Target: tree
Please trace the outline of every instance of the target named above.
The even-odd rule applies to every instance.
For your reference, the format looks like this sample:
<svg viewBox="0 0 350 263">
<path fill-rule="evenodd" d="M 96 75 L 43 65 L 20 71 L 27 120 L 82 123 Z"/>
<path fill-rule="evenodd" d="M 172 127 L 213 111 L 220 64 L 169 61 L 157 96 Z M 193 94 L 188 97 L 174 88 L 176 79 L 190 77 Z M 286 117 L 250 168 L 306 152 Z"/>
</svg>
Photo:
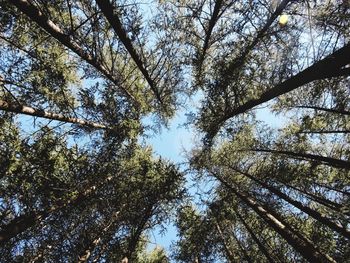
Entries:
<svg viewBox="0 0 350 263">
<path fill-rule="evenodd" d="M 350 154 L 349 143 L 350 5 L 345 1 L 300 1 L 278 0 L 270 1 L 180 0 L 138 2 L 107 0 L 58 0 L 54 1 L 0 0 L 0 256 L 4 262 L 170 262 L 168 251 L 157 247 L 149 252 L 150 233 L 158 227 L 163 227 L 172 220 L 179 231 L 170 253 L 177 262 L 343 262 L 349 258 L 349 190 Z M 190 153 L 184 171 L 176 165 L 155 155 L 144 139 L 169 122 L 178 108 L 188 108 L 189 124 L 199 135 L 200 141 Z M 191 176 L 193 183 L 208 189 L 190 196 L 186 181 Z M 277 23 L 280 16 L 289 17 L 286 24 Z M 187 100 L 199 106 L 189 110 Z M 270 120 L 260 116 L 267 113 Z"/>
</svg>

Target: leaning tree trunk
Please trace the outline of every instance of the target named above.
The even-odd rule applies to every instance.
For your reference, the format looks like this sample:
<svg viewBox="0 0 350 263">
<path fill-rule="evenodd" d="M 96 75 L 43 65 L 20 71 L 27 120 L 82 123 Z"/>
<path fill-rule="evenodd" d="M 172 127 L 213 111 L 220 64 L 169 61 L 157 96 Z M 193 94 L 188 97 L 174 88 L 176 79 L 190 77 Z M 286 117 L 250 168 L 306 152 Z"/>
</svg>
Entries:
<svg viewBox="0 0 350 263">
<path fill-rule="evenodd" d="M 241 251 L 242 251 L 244 258 L 244 260 L 245 258 L 247 262 L 252 263 L 253 263 L 252 259 L 251 258 L 248 254 L 246 250 L 241 243 L 234 233 L 232 235 Z"/>
<path fill-rule="evenodd" d="M 231 167 L 233 170 L 247 177 L 253 181 L 257 183 L 266 189 L 273 193 L 280 198 L 284 200 L 315 219 L 316 220 L 322 223 L 346 238 L 350 239 L 350 232 L 346 227 L 342 226 L 339 224 L 332 221 L 317 211 L 314 210 L 302 204 L 301 202 L 294 200 L 279 190 L 254 177 L 250 174 Z"/>
<path fill-rule="evenodd" d="M 66 34 L 52 21 L 35 6 L 26 0 L 7 0 L 14 5 L 22 12 L 26 15 L 33 21 L 36 23 L 53 37 L 76 54 L 82 59 L 88 63 L 96 69 L 112 82 L 129 98 L 130 98 L 135 102 L 137 101 L 131 93 L 125 88 L 121 84 L 119 80 L 112 75 L 109 71 L 97 58 L 92 56 L 88 53 L 77 43 L 70 36 Z"/>
<path fill-rule="evenodd" d="M 90 241 L 88 245 L 84 248 L 83 252 L 79 255 L 77 263 L 83 263 L 88 261 L 95 248 L 100 244 L 102 239 L 115 223 L 118 219 L 118 216 L 120 212 L 120 210 L 117 212 L 115 212 L 110 221 L 111 221 L 107 226 L 102 229 L 97 237 Z"/>
<path fill-rule="evenodd" d="M 203 45 L 197 56 L 198 57 L 197 66 L 198 76 L 200 76 L 201 75 L 203 62 L 205 58 L 208 48 L 209 50 L 211 36 L 214 28 L 220 16 L 219 14 L 220 10 L 223 5 L 223 0 L 217 0 L 215 2 L 211 17 L 208 23 L 208 26 L 205 33 L 206 33 Z"/>
<path fill-rule="evenodd" d="M 0 245 L 4 245 L 7 241 L 35 225 L 40 223 L 43 220 L 49 215 L 51 211 L 46 212 L 44 211 L 40 211 L 42 212 L 37 212 L 24 215 L 22 215 L 14 219 L 9 223 L 7 225 L 1 226 L 0 237 Z"/>
<path fill-rule="evenodd" d="M 287 187 L 297 191 L 305 195 L 310 199 L 322 205 L 339 213 L 345 215 L 350 216 L 349 212 L 344 212 L 344 209 L 346 209 L 346 207 L 340 204 L 327 199 L 319 196 L 313 193 L 310 193 L 305 190 L 301 189 L 289 184 L 282 182 L 278 181 L 282 184 Z"/>
<path fill-rule="evenodd" d="M 278 233 L 302 256 L 307 260 L 311 262 L 329 262 L 336 263 L 336 261 L 328 255 L 320 251 L 313 245 L 311 241 L 299 233 L 295 230 L 275 213 L 265 206 L 260 205 L 256 200 L 244 193 L 237 190 L 233 187 L 227 182 L 219 176 L 215 174 L 214 176 L 224 185 L 234 193 L 237 197 L 253 210 L 274 230 Z"/>
<path fill-rule="evenodd" d="M 96 129 L 114 130 L 112 128 L 106 127 L 108 126 L 102 124 L 71 117 L 65 116 L 61 114 L 54 113 L 45 111 L 45 110 L 33 108 L 28 106 L 22 105 L 1 100 L 0 101 L 0 110 L 21 114 L 48 119 L 62 122 L 76 124 L 80 126 L 83 126 Z"/>
<path fill-rule="evenodd" d="M 350 63 L 350 44 L 348 44 L 319 61 L 314 63 L 314 64 L 283 82 L 264 92 L 256 99 L 251 99 L 239 106 L 226 113 L 214 123 L 210 127 L 207 132 L 207 135 L 205 139 L 209 146 L 211 145 L 213 139 L 221 127 L 227 120 L 252 109 L 257 106 L 269 101 L 282 95 L 292 91 L 300 87 L 313 81 L 330 77 L 342 70 L 340 69 Z"/>
<path fill-rule="evenodd" d="M 162 102 L 162 99 L 158 91 L 154 82 L 149 73 L 146 69 L 143 62 L 140 57 L 133 45 L 132 41 L 128 36 L 117 14 L 117 10 L 109 0 L 96 0 L 97 3 L 102 12 L 105 16 L 117 35 L 132 58 L 137 66 L 140 72 L 141 72 L 148 83 L 152 91 L 156 97 L 159 102 Z"/>
<path fill-rule="evenodd" d="M 295 153 L 297 152 L 278 150 L 269 149 L 251 148 L 253 149 L 249 149 L 249 151 L 262 152 L 280 154 L 295 157 L 297 158 L 313 160 L 319 162 L 327 164 L 327 165 L 332 167 L 339 168 L 350 169 L 350 162 L 348 161 L 343 160 L 319 155 L 303 153 Z"/>
<path fill-rule="evenodd" d="M 128 261 L 131 261 L 133 257 L 137 247 L 137 245 L 143 232 L 145 229 L 147 223 L 152 216 L 153 212 L 155 208 L 155 204 L 149 204 L 146 208 L 144 216 L 141 219 L 134 233 L 131 234 L 130 240 L 128 244 L 127 250 L 124 256 L 130 260 Z"/>
<path fill-rule="evenodd" d="M 350 44 L 347 44 L 342 48 L 336 51 L 325 58 L 315 63 L 311 66 L 294 76 L 290 78 L 270 89 L 261 94 L 259 98 L 250 100 L 246 102 L 242 105 L 234 109 L 221 120 L 222 123 L 231 118 L 239 114 L 243 113 L 252 108 L 275 98 L 279 96 L 287 93 L 295 89 L 312 81 L 324 78 L 324 77 L 329 76 L 329 72 L 336 72 L 340 70 L 344 66 L 350 63 Z"/>
<path fill-rule="evenodd" d="M 263 38 L 266 34 L 272 24 L 278 17 L 283 11 L 291 1 L 292 0 L 282 0 L 280 3 L 261 29 L 257 32 L 257 34 L 252 42 L 243 50 L 242 51 L 239 57 L 233 60 L 229 65 L 227 70 L 224 74 L 231 74 L 239 68 L 243 66 L 245 62 L 247 57 L 256 46 Z"/>
<path fill-rule="evenodd" d="M 299 131 L 295 133 L 297 134 L 346 134 L 350 133 L 350 130 L 321 130 L 319 131 Z"/>
<path fill-rule="evenodd" d="M 324 188 L 340 193 L 344 195 L 350 196 L 350 192 L 348 192 L 344 190 L 337 189 L 333 187 L 319 183 L 315 182 L 312 183 L 320 187 Z"/>
<path fill-rule="evenodd" d="M 256 243 L 258 245 L 259 249 L 264 255 L 270 263 L 274 263 L 275 261 L 271 256 L 269 252 L 267 250 L 265 246 L 263 245 L 255 234 L 254 232 L 245 221 L 241 215 L 236 210 L 236 214 L 237 216 L 240 220 L 244 226 L 247 230 L 250 235 Z"/>
<path fill-rule="evenodd" d="M 329 112 L 332 113 L 346 115 L 350 115 L 350 112 L 348 111 L 343 110 L 339 109 L 332 109 L 321 107 L 313 106 L 309 106 L 299 105 L 297 106 L 293 106 L 293 108 L 297 108 L 310 109 L 321 111 Z"/>
<path fill-rule="evenodd" d="M 234 263 L 235 261 L 234 256 L 231 251 L 229 245 L 225 239 L 225 237 L 223 233 L 216 217 L 215 218 L 215 225 L 222 241 L 225 252 L 230 263 Z"/>
<path fill-rule="evenodd" d="M 1 226 L 0 237 L 0 245 L 4 244 L 10 240 L 11 238 L 15 237 L 25 231 L 37 225 L 54 212 L 59 211 L 65 208 L 77 205 L 87 199 L 90 195 L 94 193 L 97 187 L 95 184 L 86 190 L 78 194 L 75 198 L 68 201 L 59 200 L 56 204 L 49 209 L 48 210 L 35 212 L 28 214 L 22 215 L 14 219 L 9 223 L 7 225 Z M 112 180 L 109 176 L 105 182 Z"/>
</svg>

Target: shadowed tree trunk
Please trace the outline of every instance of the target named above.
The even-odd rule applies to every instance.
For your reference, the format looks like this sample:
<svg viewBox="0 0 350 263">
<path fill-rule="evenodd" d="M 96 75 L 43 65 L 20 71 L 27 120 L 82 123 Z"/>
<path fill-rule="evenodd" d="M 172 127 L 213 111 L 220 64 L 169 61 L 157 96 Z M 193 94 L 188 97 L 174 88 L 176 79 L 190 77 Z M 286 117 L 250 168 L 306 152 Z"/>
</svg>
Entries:
<svg viewBox="0 0 350 263">
<path fill-rule="evenodd" d="M 237 115 L 244 113 L 253 108 L 264 103 L 289 92 L 313 81 L 325 78 L 330 75 L 330 71 L 335 73 L 340 70 L 344 66 L 350 63 L 350 44 L 348 44 L 319 61 L 304 70 L 272 88 L 264 92 L 256 99 L 252 99 L 233 109 L 226 113 L 214 123 L 211 126 L 207 132 L 207 135 L 205 141 L 210 145 L 212 140 L 215 136 L 223 124 L 229 119 Z"/>
<path fill-rule="evenodd" d="M 315 219 L 316 220 L 322 223 L 346 238 L 350 239 L 350 231 L 345 227 L 339 224 L 332 221 L 328 218 L 317 211 L 310 208 L 302 204 L 301 202 L 294 200 L 279 190 L 254 177 L 250 174 L 239 170 L 233 167 L 229 167 L 239 173 L 247 177 L 257 183 L 277 196 L 282 199 L 294 206 Z"/>
<path fill-rule="evenodd" d="M 22 105 L 20 105 L 16 103 L 7 102 L 2 100 L 0 100 L 0 110 L 21 114 L 42 118 L 64 122 L 69 123 L 76 124 L 80 126 L 84 126 L 96 129 L 113 130 L 105 125 L 98 123 L 72 117 L 65 116 L 61 114 L 54 113 L 45 111 L 45 110 L 33 108 L 28 106 Z"/>
<path fill-rule="evenodd" d="M 42 212 L 37 212 L 20 216 L 14 219 L 9 223 L 7 225 L 1 226 L 0 237 L 0 245 L 4 244 L 12 238 L 23 232 L 33 226 L 40 223 L 42 220 L 46 218 L 51 211 L 46 212 L 44 211 L 40 211 Z"/>
<path fill-rule="evenodd" d="M 240 241 L 233 232 L 232 235 L 241 251 L 242 251 L 244 258 L 244 260 L 245 258 L 247 262 L 252 263 L 253 263 L 252 259 L 251 259 L 246 250 L 243 246 Z"/>
<path fill-rule="evenodd" d="M 16 6 L 19 10 L 29 17 L 31 20 L 35 22 L 57 40 L 62 44 L 78 55 L 82 59 L 91 65 L 100 72 L 108 79 L 116 85 L 126 96 L 130 98 L 135 102 L 137 102 L 133 95 L 121 85 L 120 81 L 117 80 L 102 63 L 88 53 L 77 43 L 68 35 L 63 32 L 57 25 L 46 16 L 36 7 L 27 0 L 9 0 L 9 2 Z"/>
<path fill-rule="evenodd" d="M 205 30 L 206 34 L 202 48 L 200 53 L 198 56 L 198 70 L 200 74 L 201 72 L 202 64 L 205 58 L 206 53 L 209 48 L 210 39 L 214 28 L 220 16 L 219 12 L 223 4 L 223 0 L 216 0 L 215 3 L 213 10 L 213 12 L 208 24 L 208 28 Z"/>
<path fill-rule="evenodd" d="M 311 109 L 319 111 L 323 111 L 332 113 L 346 115 L 350 115 L 350 112 L 348 111 L 337 109 L 332 109 L 320 107 L 314 106 L 305 106 L 300 105 L 296 106 L 293 106 L 293 108 L 300 108 L 307 109 Z"/>
<path fill-rule="evenodd" d="M 350 130 L 323 130 L 321 131 L 301 131 L 295 133 L 297 134 L 345 134 L 350 133 Z"/>
<path fill-rule="evenodd" d="M 103 237 L 114 224 L 118 219 L 118 216 L 120 212 L 119 210 L 118 212 L 114 213 L 113 218 L 110 220 L 111 222 L 99 232 L 98 237 L 94 238 L 84 249 L 82 253 L 79 255 L 77 263 L 81 263 L 86 262 L 88 261 L 95 248 L 100 244 Z"/>
<path fill-rule="evenodd" d="M 252 42 L 242 51 L 240 56 L 230 63 L 227 70 L 224 74 L 230 74 L 239 68 L 243 65 L 246 59 L 249 54 L 264 36 L 272 24 L 283 11 L 291 0 L 282 0 L 274 12 L 269 18 L 261 29 L 258 31 L 256 36 Z"/>
<path fill-rule="evenodd" d="M 0 245 L 1 245 L 7 242 L 12 238 L 18 235 L 36 225 L 37 225 L 50 215 L 55 212 L 63 209 L 67 207 L 76 205 L 82 202 L 92 194 L 96 191 L 96 185 L 90 187 L 86 190 L 78 194 L 75 198 L 68 201 L 59 200 L 57 203 L 47 210 L 35 212 L 28 214 L 22 215 L 14 219 L 9 223 L 5 225 L 1 226 L 0 237 Z M 107 181 L 111 180 L 110 176 Z"/>
<path fill-rule="evenodd" d="M 219 234 L 221 240 L 227 257 L 230 263 L 231 263 L 235 262 L 234 257 L 234 255 L 233 255 L 229 245 L 225 239 L 225 237 L 223 233 L 216 217 L 215 218 L 215 225 Z"/>
<path fill-rule="evenodd" d="M 350 192 L 348 192 L 344 190 L 336 189 L 336 188 L 320 183 L 314 182 L 312 183 L 320 187 L 324 188 L 340 193 L 344 195 L 350 196 Z"/>
<path fill-rule="evenodd" d="M 297 152 L 278 150 L 266 149 L 252 148 L 254 149 L 249 149 L 249 151 L 262 152 L 280 154 L 304 159 L 308 159 L 327 164 L 328 165 L 337 168 L 341 168 L 350 169 L 350 162 L 348 161 L 317 155 L 313 154 L 301 153 L 295 153 Z"/>
<path fill-rule="evenodd" d="M 140 222 L 137 227 L 135 231 L 131 234 L 130 240 L 128 243 L 127 251 L 126 252 L 124 256 L 129 259 L 129 262 L 131 262 L 139 241 L 142 234 L 145 229 L 145 227 L 150 218 L 152 217 L 155 205 L 153 204 L 151 204 L 146 208 L 144 216 L 141 218 Z"/>
<path fill-rule="evenodd" d="M 340 70 L 344 66 L 350 63 L 350 44 L 347 44 L 342 48 L 336 51 L 325 58 L 317 62 L 311 66 L 294 76 L 270 89 L 261 94 L 259 98 L 247 101 L 247 102 L 235 109 L 222 119 L 221 122 L 223 122 L 230 118 L 242 113 L 254 107 L 270 100 L 293 90 L 312 81 L 316 80 L 321 79 L 329 74 L 329 72 L 334 71 L 335 73 Z"/>
<path fill-rule="evenodd" d="M 321 252 L 313 245 L 311 241 L 306 238 L 295 230 L 287 223 L 283 220 L 275 213 L 266 207 L 261 205 L 255 200 L 251 197 L 244 193 L 237 190 L 219 176 L 215 174 L 213 176 L 218 179 L 221 183 L 229 189 L 242 201 L 253 210 L 273 229 L 278 233 L 299 253 L 307 260 L 311 262 L 330 262 L 335 263 L 337 262 L 328 255 Z"/>
<path fill-rule="evenodd" d="M 241 215 L 236 210 L 236 214 L 237 216 L 240 220 L 244 226 L 247 230 L 250 235 L 256 243 L 258 245 L 259 249 L 264 255 L 268 261 L 268 262 L 273 263 L 275 262 L 268 251 L 267 251 L 266 247 L 262 244 L 258 238 L 254 233 L 254 232 L 245 221 Z"/>
<path fill-rule="evenodd" d="M 343 210 L 347 208 L 342 205 L 324 198 L 312 193 L 307 192 L 307 191 L 296 187 L 286 183 L 282 182 L 279 183 L 281 183 L 287 187 L 297 191 L 305 195 L 310 199 L 328 208 L 340 213 L 344 215 L 350 216 L 350 213 L 346 211 Z"/>
<path fill-rule="evenodd" d="M 142 60 L 135 49 L 131 40 L 128 36 L 117 14 L 117 10 L 109 0 L 96 0 L 96 1 L 102 12 L 105 16 L 119 38 L 127 50 L 141 72 L 145 78 L 154 94 L 159 102 L 162 102 L 162 100 L 158 90 L 157 89 L 155 84 L 149 73 L 146 69 Z"/>
</svg>

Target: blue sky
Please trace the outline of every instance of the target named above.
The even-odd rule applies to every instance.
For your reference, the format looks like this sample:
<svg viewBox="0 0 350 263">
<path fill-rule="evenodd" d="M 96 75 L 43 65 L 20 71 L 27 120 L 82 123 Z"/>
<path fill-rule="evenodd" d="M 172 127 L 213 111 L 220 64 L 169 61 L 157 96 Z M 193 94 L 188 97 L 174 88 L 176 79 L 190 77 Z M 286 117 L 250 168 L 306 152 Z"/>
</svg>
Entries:
<svg viewBox="0 0 350 263">
<path fill-rule="evenodd" d="M 185 113 L 188 111 L 184 110 L 179 110 L 176 114 L 174 118 L 170 121 L 168 129 L 162 128 L 159 133 L 146 140 L 147 144 L 152 146 L 155 156 L 160 156 L 165 159 L 172 161 L 173 163 L 180 164 L 186 162 L 185 155 L 187 151 L 191 150 L 194 144 L 195 138 L 195 134 L 193 128 L 190 127 L 186 128 L 182 126 L 187 120 Z M 167 230 L 163 235 L 159 233 L 161 228 L 156 228 L 150 235 L 150 240 L 151 244 L 149 248 L 151 249 L 156 245 L 163 247 L 170 252 L 170 246 L 172 242 L 176 240 L 176 229 L 173 225 L 173 222 L 167 225 Z"/>
<path fill-rule="evenodd" d="M 173 162 L 179 164 L 186 162 L 186 151 L 187 153 L 194 147 L 200 138 L 197 138 L 193 127 L 184 127 L 183 125 L 187 120 L 186 113 L 190 111 L 196 111 L 195 106 L 199 100 L 198 96 L 196 102 L 190 102 L 190 109 L 183 109 L 177 112 L 174 118 L 170 121 L 169 128 L 167 129 L 163 127 L 159 133 L 146 140 L 147 144 L 152 146 L 155 156 L 160 156 Z M 170 251 L 170 246 L 176 239 L 176 229 L 172 222 L 167 226 L 167 229 L 163 235 L 160 234 L 160 228 L 156 228 L 150 235 L 150 249 L 154 248 L 157 245 L 163 247 L 168 251 Z M 272 127 L 277 128 L 281 128 L 286 121 L 286 117 L 282 115 L 276 116 L 270 112 L 268 103 L 265 103 L 257 112 L 257 118 L 267 123 Z M 187 178 L 187 186 L 190 187 L 193 183 L 188 175 Z M 197 189 L 188 189 L 192 195 Z"/>
</svg>

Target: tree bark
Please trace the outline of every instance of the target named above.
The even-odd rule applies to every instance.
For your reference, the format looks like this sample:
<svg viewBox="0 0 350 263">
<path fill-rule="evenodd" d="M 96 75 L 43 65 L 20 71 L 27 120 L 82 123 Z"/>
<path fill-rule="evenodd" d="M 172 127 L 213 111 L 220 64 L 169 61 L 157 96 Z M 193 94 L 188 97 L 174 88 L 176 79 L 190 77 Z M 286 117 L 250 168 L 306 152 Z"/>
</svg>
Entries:
<svg viewBox="0 0 350 263">
<path fill-rule="evenodd" d="M 250 174 L 231 167 L 231 169 L 243 175 L 262 186 L 264 188 L 275 194 L 275 195 L 284 200 L 315 219 L 316 220 L 322 223 L 346 238 L 350 239 L 350 231 L 345 227 L 339 224 L 332 221 L 328 218 L 317 211 L 312 209 L 307 206 L 303 205 L 301 202 L 294 200 L 279 190 L 258 179 L 254 177 Z"/>
<path fill-rule="evenodd" d="M 244 63 L 246 59 L 246 58 L 253 49 L 256 46 L 266 33 L 272 24 L 276 19 L 283 11 L 291 0 L 282 0 L 281 2 L 271 16 L 266 22 L 264 26 L 258 31 L 256 36 L 252 42 L 242 51 L 240 56 L 230 63 L 228 69 L 225 73 L 225 75 L 228 74 L 232 74 L 236 69 L 241 67 Z"/>
<path fill-rule="evenodd" d="M 309 159 L 323 163 L 333 167 L 338 168 L 350 169 L 350 162 L 348 161 L 318 155 L 303 153 L 298 153 L 290 151 L 277 150 L 267 149 L 251 148 L 253 149 L 249 149 L 249 151 L 262 152 L 272 153 L 281 154 L 294 157 L 299 157 L 304 159 Z"/>
<path fill-rule="evenodd" d="M 315 110 L 328 112 L 337 114 L 350 115 L 350 112 L 348 111 L 337 109 L 332 109 L 321 107 L 313 106 L 309 106 L 300 105 L 296 106 L 292 106 L 296 108 L 311 109 Z"/>
<path fill-rule="evenodd" d="M 252 263 L 253 263 L 252 259 L 251 259 L 246 250 L 241 243 L 234 233 L 232 235 L 234 238 L 238 246 L 242 252 L 245 260 L 247 260 L 247 262 Z"/>
<path fill-rule="evenodd" d="M 23 232 L 31 227 L 36 224 L 39 224 L 42 220 L 46 218 L 48 214 L 44 211 L 40 211 L 42 212 L 37 212 L 20 216 L 14 219 L 9 223 L 8 224 L 1 227 L 0 236 L 0 245 L 4 244 L 12 238 Z"/>
<path fill-rule="evenodd" d="M 217 22 L 219 18 L 219 12 L 222 6 L 223 2 L 223 0 L 216 0 L 215 3 L 213 10 L 213 13 L 209 21 L 207 30 L 205 30 L 206 35 L 204 41 L 200 54 L 198 56 L 198 60 L 199 72 L 201 72 L 202 64 L 204 60 L 206 53 L 209 48 L 209 44 L 210 40 L 214 27 Z"/>
<path fill-rule="evenodd" d="M 70 206 L 73 206 L 79 204 L 92 194 L 94 193 L 97 187 L 95 185 L 90 187 L 86 190 L 80 193 L 74 198 L 68 201 L 59 200 L 56 204 L 47 210 L 35 212 L 28 214 L 22 215 L 14 219 L 9 223 L 1 227 L 0 236 L 0 245 L 4 244 L 12 238 L 33 227 L 41 222 L 50 215 L 55 212 Z M 108 177 L 107 180 L 108 181 L 112 178 Z"/>
<path fill-rule="evenodd" d="M 216 217 L 215 218 L 215 225 L 222 241 L 225 252 L 230 263 L 231 263 L 235 262 L 234 257 L 234 256 L 231 251 L 227 243 L 226 242 L 225 238 L 220 226 Z"/>
<path fill-rule="evenodd" d="M 346 77 L 350 75 L 350 68 L 348 67 L 346 68 L 344 68 L 336 72 L 332 72 L 331 70 L 328 74 L 326 73 L 323 78 L 327 78 L 342 77 Z"/>
<path fill-rule="evenodd" d="M 240 220 L 244 226 L 247 230 L 250 235 L 258 246 L 260 250 L 264 255 L 267 258 L 268 262 L 273 263 L 275 262 L 273 258 L 272 258 L 270 254 L 267 250 L 266 247 L 262 244 L 258 238 L 254 233 L 254 232 L 245 221 L 241 215 L 236 211 L 236 214 L 237 216 Z"/>
<path fill-rule="evenodd" d="M 340 70 L 344 66 L 350 63 L 350 43 L 341 48 L 330 55 L 323 59 L 315 63 L 311 66 L 296 75 L 281 83 L 261 94 L 259 98 L 247 101 L 247 102 L 230 112 L 222 121 L 226 121 L 228 119 L 244 112 L 254 107 L 291 91 L 314 80 L 316 80 L 328 75 L 330 71 L 336 72 Z"/>
<path fill-rule="evenodd" d="M 102 12 L 105 16 L 119 38 L 125 47 L 136 64 L 138 68 L 145 78 L 154 94 L 159 102 L 162 102 L 162 99 L 158 91 L 154 82 L 149 73 L 144 66 L 143 62 L 135 49 L 131 40 L 128 36 L 117 14 L 117 10 L 111 3 L 109 0 L 96 0 L 96 1 Z"/>
<path fill-rule="evenodd" d="M 29 17 L 30 19 L 36 23 L 62 44 L 71 50 L 81 58 L 91 65 L 100 72 L 108 79 L 118 87 L 128 98 L 132 99 L 132 101 L 137 103 L 137 101 L 133 95 L 125 88 L 121 85 L 120 81 L 111 74 L 107 68 L 100 63 L 97 59 L 86 52 L 79 44 L 72 40 L 70 36 L 66 34 L 54 23 L 37 8 L 28 1 L 26 0 L 9 0 L 9 2 L 16 6 L 19 10 Z"/>
<path fill-rule="evenodd" d="M 141 218 L 140 222 L 137 227 L 134 233 L 131 235 L 127 250 L 124 256 L 129 259 L 130 263 L 132 260 L 132 258 L 134 254 L 137 247 L 137 245 L 140 240 L 141 235 L 144 230 L 147 223 L 152 216 L 155 205 L 156 204 L 151 204 L 147 207 L 146 208 L 145 213 L 143 217 Z"/>
<path fill-rule="evenodd" d="M 310 193 L 303 189 L 298 188 L 292 185 L 283 182 L 279 182 L 281 183 L 287 187 L 288 187 L 301 193 L 305 195 L 310 199 L 326 207 L 344 215 L 350 216 L 350 212 L 345 212 L 344 214 L 344 206 L 340 204 L 329 200 L 325 198 L 319 196 L 313 193 Z"/>
<path fill-rule="evenodd" d="M 227 182 L 219 176 L 215 174 L 213 174 L 221 183 L 229 189 L 240 199 L 248 206 L 253 210 L 274 230 L 278 233 L 299 253 L 307 260 L 311 262 L 330 262 L 335 263 L 337 262 L 328 255 L 323 253 L 316 248 L 309 239 L 304 237 L 283 220 L 275 213 L 269 209 L 265 206 L 261 205 L 255 200 L 251 197 L 244 193 L 237 190 L 233 187 Z"/>
<path fill-rule="evenodd" d="M 42 118 L 63 122 L 75 124 L 82 126 L 91 127 L 89 128 L 99 129 L 112 130 L 105 125 L 72 117 L 65 116 L 61 114 L 53 113 L 40 109 L 38 109 L 27 106 L 0 100 L 0 110 L 21 114 Z"/>
<path fill-rule="evenodd" d="M 210 144 L 222 125 L 229 119 L 238 115 L 244 113 L 253 108 L 264 103 L 289 92 L 313 81 L 327 77 L 330 73 L 339 71 L 344 66 L 350 63 L 350 43 L 340 49 L 329 55 L 325 58 L 315 63 L 311 66 L 272 88 L 264 92 L 256 99 L 252 99 L 233 109 L 226 113 L 214 123 L 207 132 L 206 140 L 209 145 Z"/>
<path fill-rule="evenodd" d="M 350 133 L 350 130 L 325 130 L 323 131 L 301 131 L 295 133 L 297 134 L 345 134 Z"/>
<path fill-rule="evenodd" d="M 329 189 L 330 190 L 340 193 L 344 195 L 350 196 L 350 192 L 348 192 L 344 190 L 337 189 L 333 187 L 326 185 L 315 182 L 312 183 L 320 187 Z"/>
<path fill-rule="evenodd" d="M 114 214 L 110 223 L 100 231 L 99 236 L 94 239 L 85 247 L 83 252 L 79 255 L 77 263 L 82 263 L 87 262 L 94 250 L 101 242 L 102 238 L 107 232 L 114 224 L 118 219 L 118 214 L 119 216 L 120 211 L 119 211 L 115 213 Z"/>
</svg>

